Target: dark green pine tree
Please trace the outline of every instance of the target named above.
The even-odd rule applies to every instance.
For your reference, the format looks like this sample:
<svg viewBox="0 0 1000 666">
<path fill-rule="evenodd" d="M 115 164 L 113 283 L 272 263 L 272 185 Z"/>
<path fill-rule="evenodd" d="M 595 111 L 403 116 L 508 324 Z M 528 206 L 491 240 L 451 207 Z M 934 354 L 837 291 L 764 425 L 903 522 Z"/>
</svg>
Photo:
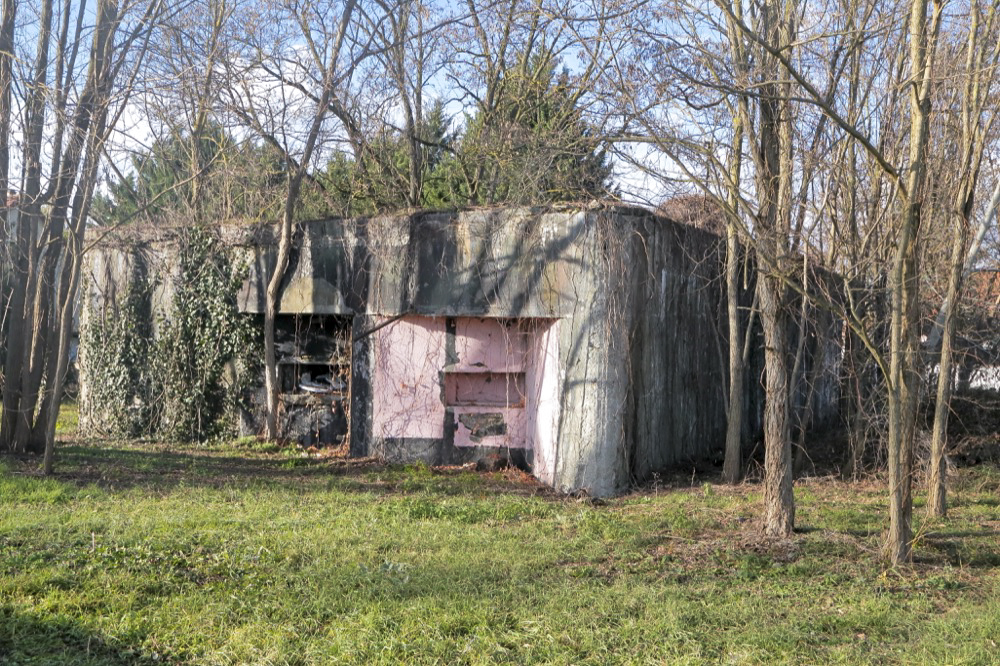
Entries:
<svg viewBox="0 0 1000 666">
<path fill-rule="evenodd" d="M 191 223 L 238 218 L 265 218 L 278 212 L 285 165 L 276 151 L 266 146 L 249 142 L 237 143 L 222 127 L 212 126 L 195 142 L 188 136 L 180 135 L 154 142 L 149 151 L 132 157 L 132 171 L 123 178 L 108 181 L 105 193 L 96 194 L 91 215 L 98 223 L 107 225 L 139 221 L 160 221 L 171 218 Z"/>
<path fill-rule="evenodd" d="M 468 202 L 475 204 L 494 204 L 503 203 L 533 204 L 585 200 L 605 195 L 610 186 L 611 166 L 595 132 L 586 122 L 568 71 L 564 68 L 557 73 L 558 62 L 546 53 L 520 58 L 516 66 L 508 70 L 492 109 L 481 104 L 467 120 L 466 129 L 458 150 Z"/>
</svg>

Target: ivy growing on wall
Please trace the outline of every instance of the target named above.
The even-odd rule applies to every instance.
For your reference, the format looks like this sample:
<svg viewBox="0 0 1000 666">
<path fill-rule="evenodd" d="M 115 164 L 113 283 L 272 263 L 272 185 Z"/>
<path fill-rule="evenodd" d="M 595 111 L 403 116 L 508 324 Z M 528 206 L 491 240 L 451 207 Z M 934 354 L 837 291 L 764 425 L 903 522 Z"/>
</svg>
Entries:
<svg viewBox="0 0 1000 666">
<path fill-rule="evenodd" d="M 163 292 L 169 299 L 167 312 L 154 321 L 152 304 L 155 292 L 139 252 L 131 252 L 136 267 L 127 278 L 126 294 L 117 309 L 108 303 L 92 303 L 81 336 L 81 370 L 88 388 L 80 411 L 87 428 L 96 434 L 120 437 L 148 435 L 171 440 L 198 441 L 227 433 L 235 422 L 233 416 L 258 368 L 258 343 L 252 320 L 237 309 L 237 295 L 241 280 L 225 248 L 209 229 L 193 228 L 179 232 L 169 275 L 161 277 Z"/>
<path fill-rule="evenodd" d="M 87 391 L 82 397 L 80 408 L 82 421 L 93 434 L 124 438 L 148 434 L 150 427 L 150 378 L 149 368 L 152 331 L 151 298 L 154 285 L 148 279 L 145 260 L 139 252 L 133 252 L 129 266 L 124 295 L 118 304 L 113 297 L 89 295 L 85 306 L 89 311 L 80 331 L 80 373 L 87 378 Z"/>
<path fill-rule="evenodd" d="M 209 230 L 197 227 L 185 231 L 179 246 L 170 315 L 159 323 L 153 368 L 158 391 L 160 395 L 157 430 L 161 437 L 177 440 L 199 440 L 225 433 L 233 423 L 231 416 L 236 409 L 257 361 L 255 335 L 250 318 L 238 311 L 236 298 L 242 281 L 221 244 Z"/>
</svg>

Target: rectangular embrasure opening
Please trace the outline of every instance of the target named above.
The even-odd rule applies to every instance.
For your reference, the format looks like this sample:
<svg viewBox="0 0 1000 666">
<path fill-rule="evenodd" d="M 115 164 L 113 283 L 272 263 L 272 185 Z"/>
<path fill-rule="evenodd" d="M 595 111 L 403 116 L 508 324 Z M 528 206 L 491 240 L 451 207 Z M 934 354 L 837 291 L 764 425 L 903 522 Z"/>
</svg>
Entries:
<svg viewBox="0 0 1000 666">
<path fill-rule="evenodd" d="M 452 372 L 445 375 L 445 400 L 447 406 L 458 406 L 504 408 L 524 408 L 526 390 L 525 383 L 525 372 L 478 372 L 474 373 Z"/>
</svg>

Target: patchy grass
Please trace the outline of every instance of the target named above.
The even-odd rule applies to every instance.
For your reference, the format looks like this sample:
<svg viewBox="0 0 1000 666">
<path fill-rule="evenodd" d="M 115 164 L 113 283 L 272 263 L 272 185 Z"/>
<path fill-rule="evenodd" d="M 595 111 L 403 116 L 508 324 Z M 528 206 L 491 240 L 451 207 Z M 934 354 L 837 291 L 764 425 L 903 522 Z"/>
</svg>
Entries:
<svg viewBox="0 0 1000 666">
<path fill-rule="evenodd" d="M 886 570 L 879 555 L 885 501 L 882 483 L 815 479 L 797 483 L 799 533 L 789 540 L 762 539 L 755 524 L 762 509 L 758 486 L 729 487 L 700 482 L 650 490 L 605 502 L 559 498 L 516 471 L 488 474 L 414 466 L 400 467 L 277 451 L 246 440 L 209 447 L 123 446 L 62 446 L 55 479 L 36 477 L 34 460 L 0 459 L 0 664 L 382 664 L 937 663 L 988 664 L 1000 653 L 1000 472 L 988 466 L 962 470 L 956 479 L 951 518 L 932 522 L 918 514 L 917 562 L 903 569 Z"/>
<path fill-rule="evenodd" d="M 77 433 L 79 425 L 79 407 L 77 401 L 64 401 L 60 406 L 59 415 L 56 422 L 56 435 L 68 435 Z"/>
</svg>

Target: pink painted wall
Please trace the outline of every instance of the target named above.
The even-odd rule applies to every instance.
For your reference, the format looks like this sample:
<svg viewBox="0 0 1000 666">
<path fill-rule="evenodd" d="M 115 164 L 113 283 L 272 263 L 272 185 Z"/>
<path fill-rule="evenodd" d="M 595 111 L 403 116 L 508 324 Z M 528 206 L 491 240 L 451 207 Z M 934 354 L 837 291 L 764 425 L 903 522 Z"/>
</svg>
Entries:
<svg viewBox="0 0 1000 666">
<path fill-rule="evenodd" d="M 375 370 L 373 380 L 373 428 L 376 438 L 443 438 L 446 409 L 451 410 L 455 424 L 454 444 L 458 447 L 486 446 L 535 449 L 536 473 L 551 479 L 554 473 L 556 432 L 559 406 L 558 322 L 535 320 L 512 321 L 458 317 L 455 328 L 456 363 L 447 366 L 445 319 L 409 315 L 376 331 Z M 502 415 L 506 430 L 503 434 L 488 435 L 470 430 L 461 420 L 465 414 Z"/>
<path fill-rule="evenodd" d="M 441 398 L 439 373 L 446 363 L 446 343 L 445 318 L 407 316 L 375 332 L 375 369 L 372 381 L 373 409 L 372 419 L 374 436 L 385 438 L 443 438 L 444 408 Z"/>
<path fill-rule="evenodd" d="M 445 399 L 448 406 L 471 406 L 524 408 L 526 400 L 525 376 L 523 372 L 504 373 L 500 372 L 474 372 L 464 373 L 449 372 L 445 378 Z"/>
<path fill-rule="evenodd" d="M 515 372 L 524 370 L 530 345 L 531 329 L 525 330 L 525 323 L 509 322 L 495 319 L 459 318 L 456 322 L 456 350 L 459 368 L 471 370 L 486 369 L 502 372 Z"/>
<path fill-rule="evenodd" d="M 474 318 L 458 318 L 455 327 L 455 348 L 457 361 L 446 378 L 446 398 L 455 418 L 455 445 L 459 447 L 486 446 L 525 448 L 531 444 L 526 436 L 525 368 L 530 344 L 530 331 L 516 321 Z M 504 434 L 478 437 L 460 421 L 462 414 L 501 414 L 507 428 Z"/>
</svg>

